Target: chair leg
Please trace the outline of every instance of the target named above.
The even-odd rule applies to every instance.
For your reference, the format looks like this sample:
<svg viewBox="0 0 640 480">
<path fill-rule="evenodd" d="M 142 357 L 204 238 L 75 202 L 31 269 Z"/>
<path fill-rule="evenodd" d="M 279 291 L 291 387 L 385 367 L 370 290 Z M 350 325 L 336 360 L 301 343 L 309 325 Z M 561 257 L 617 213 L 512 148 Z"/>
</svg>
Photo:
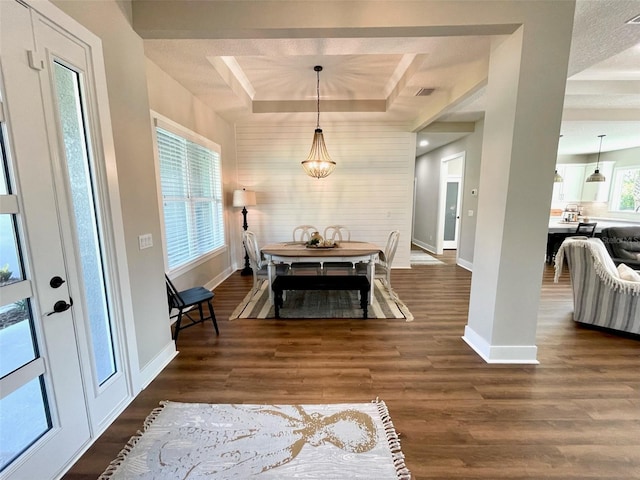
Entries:
<svg viewBox="0 0 640 480">
<path fill-rule="evenodd" d="M 210 317 L 212 321 L 217 335 L 219 335 L 219 331 L 215 315 L 211 301 L 208 301 L 208 306 L 210 314 Z"/>
<path fill-rule="evenodd" d="M 177 320 L 175 324 L 173 338 L 173 339 L 177 346 L 177 343 L 178 335 L 180 330 L 183 314 L 182 310 L 180 310 L 178 314 Z"/>
</svg>

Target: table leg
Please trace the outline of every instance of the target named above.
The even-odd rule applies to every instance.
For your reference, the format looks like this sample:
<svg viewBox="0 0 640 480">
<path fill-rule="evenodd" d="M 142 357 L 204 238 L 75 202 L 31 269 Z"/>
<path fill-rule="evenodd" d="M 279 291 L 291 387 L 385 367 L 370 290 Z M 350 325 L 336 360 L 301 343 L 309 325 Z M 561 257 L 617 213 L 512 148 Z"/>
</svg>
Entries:
<svg viewBox="0 0 640 480">
<path fill-rule="evenodd" d="M 371 255 L 367 268 L 367 276 L 370 284 L 369 299 L 369 305 L 373 305 L 374 295 L 374 291 L 375 269 L 375 259 L 376 255 Z"/>
<path fill-rule="evenodd" d="M 275 318 L 279 319 L 280 317 L 280 309 L 283 305 L 283 291 L 282 289 L 278 289 L 275 293 L 274 297 L 275 313 Z"/>
<path fill-rule="evenodd" d="M 360 299 L 361 297 L 360 304 L 361 308 L 363 311 L 363 318 L 366 319 L 368 318 L 368 293 L 369 293 L 366 288 L 360 291 Z M 371 288 L 369 288 L 370 292 Z"/>
<path fill-rule="evenodd" d="M 268 280 L 269 300 L 271 304 L 274 304 L 274 296 L 272 288 L 273 281 L 276 275 L 276 267 L 271 255 L 265 255 L 267 262 L 268 260 L 268 265 L 267 269 L 268 273 Z"/>
</svg>

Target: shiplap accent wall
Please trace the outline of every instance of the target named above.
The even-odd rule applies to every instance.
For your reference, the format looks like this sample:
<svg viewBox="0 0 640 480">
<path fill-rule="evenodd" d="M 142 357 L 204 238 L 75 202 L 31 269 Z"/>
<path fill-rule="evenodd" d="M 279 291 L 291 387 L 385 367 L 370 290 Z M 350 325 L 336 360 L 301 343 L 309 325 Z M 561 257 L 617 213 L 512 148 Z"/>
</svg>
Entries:
<svg viewBox="0 0 640 480">
<path fill-rule="evenodd" d="M 402 126 L 359 124 L 322 124 L 327 150 L 337 165 L 334 172 L 324 180 L 308 177 L 301 166 L 310 149 L 315 126 L 311 124 L 247 125 L 236 127 L 238 186 L 256 191 L 258 205 L 249 208 L 248 219 L 249 229 L 257 234 L 260 245 L 280 241 L 291 241 L 293 227 L 302 224 L 309 224 L 317 227 L 321 234 L 327 225 L 340 224 L 349 226 L 352 240 L 370 241 L 384 248 L 388 234 L 392 229 L 401 231 L 400 241 L 393 267 L 409 267 L 415 156 L 415 135 Z"/>
</svg>

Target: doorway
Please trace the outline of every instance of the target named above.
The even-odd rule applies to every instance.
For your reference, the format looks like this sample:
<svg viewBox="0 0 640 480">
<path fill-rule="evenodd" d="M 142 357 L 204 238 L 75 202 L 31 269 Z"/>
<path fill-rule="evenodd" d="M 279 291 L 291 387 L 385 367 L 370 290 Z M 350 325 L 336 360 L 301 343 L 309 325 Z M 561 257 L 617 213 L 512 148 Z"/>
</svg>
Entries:
<svg viewBox="0 0 640 480">
<path fill-rule="evenodd" d="M 465 154 L 463 152 L 441 159 L 440 180 L 440 192 L 438 210 L 438 225 L 437 242 L 436 246 L 438 254 L 442 254 L 444 249 L 457 250 L 460 234 L 460 215 L 462 198 L 464 163 Z"/>
</svg>

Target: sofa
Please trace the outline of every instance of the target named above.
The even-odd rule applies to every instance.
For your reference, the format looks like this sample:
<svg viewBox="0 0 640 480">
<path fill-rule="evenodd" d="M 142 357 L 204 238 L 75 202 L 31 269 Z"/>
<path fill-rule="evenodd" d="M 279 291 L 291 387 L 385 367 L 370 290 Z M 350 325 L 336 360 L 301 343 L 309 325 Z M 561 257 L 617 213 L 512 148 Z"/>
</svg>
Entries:
<svg viewBox="0 0 640 480">
<path fill-rule="evenodd" d="M 616 265 L 624 263 L 639 271 L 640 269 L 640 226 L 625 226 L 621 227 L 611 227 L 602 229 L 600 236 L 608 252 Z"/>
<path fill-rule="evenodd" d="M 570 237 L 563 242 L 555 256 L 555 281 L 557 282 L 566 263 L 570 272 L 574 304 L 573 321 L 628 333 L 640 335 L 640 274 L 632 269 L 623 265 L 616 267 L 603 242 L 598 238 L 584 238 Z M 621 278 L 621 274 L 624 278 L 633 278 L 629 280 Z"/>
</svg>

